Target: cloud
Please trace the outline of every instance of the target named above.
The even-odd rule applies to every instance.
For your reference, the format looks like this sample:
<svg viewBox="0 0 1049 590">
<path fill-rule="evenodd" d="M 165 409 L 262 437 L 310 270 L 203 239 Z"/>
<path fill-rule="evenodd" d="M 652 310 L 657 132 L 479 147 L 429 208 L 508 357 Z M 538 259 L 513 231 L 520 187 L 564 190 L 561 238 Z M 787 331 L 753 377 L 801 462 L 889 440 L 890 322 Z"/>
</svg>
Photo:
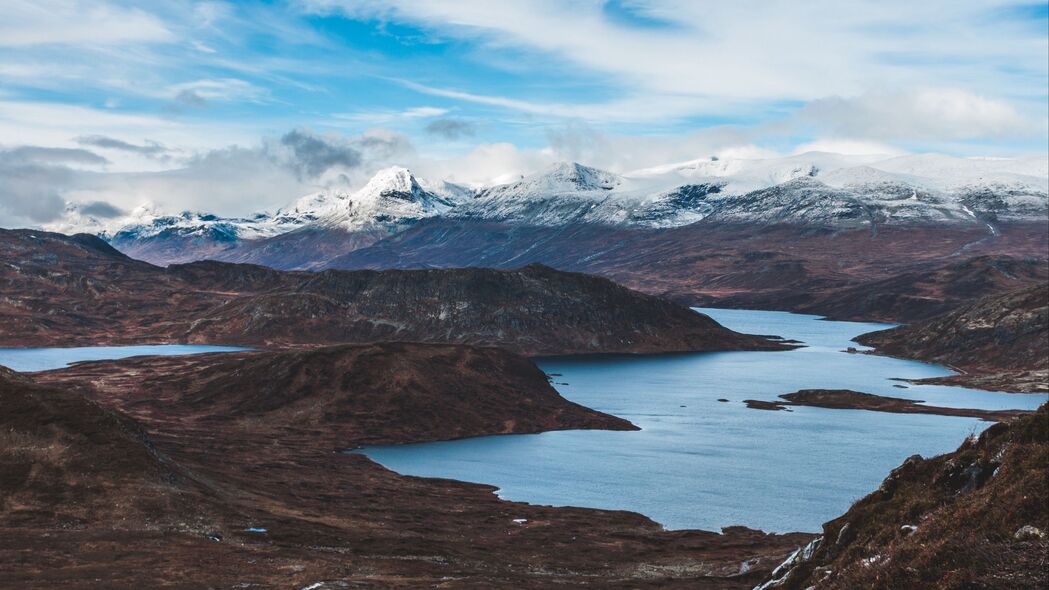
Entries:
<svg viewBox="0 0 1049 590">
<path fill-rule="evenodd" d="M 842 136 L 890 140 L 962 140 L 966 139 L 1022 136 L 1038 132 L 1030 120 L 1005 101 L 992 99 L 959 89 L 921 89 L 904 92 L 872 92 L 849 98 L 836 97 L 819 99 L 809 103 L 799 111 L 797 117 L 800 122 L 811 124 L 823 131 Z"/>
<path fill-rule="evenodd" d="M 279 142 L 284 146 L 290 148 L 293 158 L 290 162 L 291 167 L 302 177 L 316 178 L 336 166 L 353 169 L 361 164 L 361 155 L 360 151 L 333 138 L 325 138 L 306 131 L 296 130 L 286 133 Z"/>
<path fill-rule="evenodd" d="M 71 104 L 7 100 L 0 99 L 0 136 L 12 137 L 24 137 L 31 132 L 47 137 L 49 143 L 56 138 L 67 138 L 72 134 L 87 135 L 112 133 L 116 130 L 158 133 L 173 130 L 178 124 L 162 117 L 146 114 L 111 112 L 106 110 Z M 40 142 L 36 136 L 31 141 Z"/>
<path fill-rule="evenodd" d="M 361 187 L 376 170 L 394 164 L 414 161 L 414 149 L 406 136 L 383 130 L 374 130 L 358 135 L 322 134 L 306 129 L 294 129 L 278 137 L 267 137 L 253 147 L 234 146 L 206 151 L 188 159 L 178 168 L 159 172 L 115 175 L 78 194 L 83 198 L 90 194 L 95 199 L 116 203 L 129 209 L 163 194 L 162 208 L 179 207 L 229 215 L 243 215 L 285 204 L 305 194 L 330 186 L 348 188 Z"/>
<path fill-rule="evenodd" d="M 517 93 L 505 96 L 486 91 L 482 80 L 436 86 L 423 78 L 406 86 L 431 95 L 528 113 L 579 118 L 595 122 L 664 120 L 701 115 L 753 117 L 788 103 L 801 103 L 833 96 L 857 96 L 878 88 L 896 91 L 921 85 L 990 91 L 1034 113 L 1044 111 L 1048 43 L 1044 28 L 998 15 L 995 7 L 1009 2 L 973 0 L 887 1 L 880 4 L 818 0 L 804 3 L 773 1 L 760 4 L 761 19 L 754 18 L 755 5 L 748 2 L 696 2 L 692 0 L 650 0 L 626 3 L 542 0 L 494 3 L 484 0 L 439 3 L 422 0 L 304 0 L 304 6 L 315 12 L 411 25 L 476 47 L 479 61 L 539 71 L 586 82 L 570 100 Z"/>
<path fill-rule="evenodd" d="M 456 140 L 463 137 L 473 136 L 476 132 L 476 125 L 469 120 L 457 118 L 445 118 L 435 120 L 428 123 L 424 129 L 426 133 L 444 138 L 450 140 Z"/>
<path fill-rule="evenodd" d="M 79 207 L 79 211 L 83 214 L 99 218 L 108 219 L 114 219 L 126 215 L 125 211 L 112 205 L 112 204 L 102 201 L 92 201 L 83 203 Z"/>
<path fill-rule="evenodd" d="M 250 146 L 234 146 L 200 151 L 189 156 L 165 160 L 176 167 L 159 170 L 130 172 L 97 169 L 108 160 L 86 149 L 19 146 L 0 151 L 0 227 L 43 225 L 65 227 L 56 222 L 72 203 L 71 211 L 99 218 L 112 219 L 147 202 L 157 202 L 162 211 L 200 210 L 223 215 L 244 215 L 284 205 L 305 194 L 330 186 L 352 189 L 363 185 L 377 170 L 394 164 L 409 165 L 419 160 L 412 144 L 404 134 L 378 129 L 355 135 L 322 134 L 306 129 L 296 129 L 279 136 L 265 138 Z M 85 145 L 120 151 L 151 151 L 154 142 L 139 145 L 106 136 L 89 136 L 77 138 Z"/>
<path fill-rule="evenodd" d="M 551 154 L 538 150 L 522 150 L 510 142 L 480 144 L 464 155 L 443 159 L 422 158 L 413 164 L 412 169 L 424 178 L 438 178 L 469 185 L 496 184 L 514 181 L 526 174 L 537 171 L 555 161 L 555 157 Z"/>
<path fill-rule="evenodd" d="M 16 47 L 38 45 L 113 45 L 146 42 L 151 43 L 171 42 L 177 37 L 159 18 L 141 9 L 124 7 L 103 1 L 55 0 L 8 0 L 4 2 L 3 17 L 0 21 L 0 46 Z"/>
<path fill-rule="evenodd" d="M 202 106 L 208 101 L 237 101 L 260 102 L 265 99 L 268 94 L 266 90 L 244 80 L 233 78 L 225 78 L 221 79 L 205 79 L 170 85 L 167 89 L 176 99 L 186 101 L 186 97 L 191 101 L 197 101 L 201 104 L 195 106 Z"/>
<path fill-rule="evenodd" d="M 331 123 L 336 126 L 342 126 L 341 122 L 346 121 L 354 123 L 363 123 L 375 125 L 395 123 L 401 121 L 406 121 L 436 117 L 449 113 L 448 109 L 429 106 L 422 106 L 401 110 L 366 110 L 350 113 L 336 113 L 331 116 L 335 121 Z"/>
<path fill-rule="evenodd" d="M 29 146 L 21 146 L 5 151 L 0 151 L 0 157 L 12 164 L 38 164 L 43 165 L 66 164 L 101 165 L 109 163 L 107 159 L 88 150 L 75 148 L 64 148 Z"/>
<path fill-rule="evenodd" d="M 86 150 L 49 148 L 30 146 L 23 146 L 7 150 L 0 150 L 0 226 L 11 227 L 37 224 L 55 219 L 60 215 L 65 203 L 61 195 L 62 190 L 70 186 L 77 172 L 65 164 L 93 164 L 104 163 L 104 159 Z"/>
<path fill-rule="evenodd" d="M 178 91 L 175 95 L 171 104 L 167 108 L 169 111 L 180 112 L 187 108 L 205 108 L 209 102 L 200 94 L 196 90 L 185 89 Z"/>
<path fill-rule="evenodd" d="M 556 160 L 576 161 L 620 173 L 666 164 L 704 158 L 714 155 L 725 157 L 770 157 L 778 155 L 775 151 L 756 145 L 768 135 L 768 131 L 730 126 L 711 127 L 681 134 L 642 136 L 606 132 L 583 122 L 576 121 L 547 130 L 547 151 Z"/>
<path fill-rule="evenodd" d="M 118 139 L 102 135 L 87 135 L 75 138 L 75 141 L 79 144 L 105 149 L 116 150 L 149 157 L 165 157 L 171 150 L 156 142 L 147 140 L 143 145 L 134 144 Z"/>
<path fill-rule="evenodd" d="M 793 154 L 802 154 L 808 152 L 824 152 L 851 155 L 903 155 L 906 151 L 884 143 L 860 140 L 836 138 L 823 138 L 799 145 L 793 150 Z"/>
</svg>

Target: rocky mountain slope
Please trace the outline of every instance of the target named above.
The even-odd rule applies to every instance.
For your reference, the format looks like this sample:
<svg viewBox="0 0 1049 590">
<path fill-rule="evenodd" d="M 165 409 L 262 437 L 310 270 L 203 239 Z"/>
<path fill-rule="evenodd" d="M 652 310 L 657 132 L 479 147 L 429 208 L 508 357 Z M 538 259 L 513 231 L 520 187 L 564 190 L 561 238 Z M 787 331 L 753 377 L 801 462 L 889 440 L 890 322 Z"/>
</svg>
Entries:
<svg viewBox="0 0 1049 590">
<path fill-rule="evenodd" d="M 667 531 L 640 515 L 623 512 L 540 506 L 501 501 L 489 486 L 397 475 L 361 455 L 336 452 L 368 441 L 395 443 L 567 427 L 630 427 L 624 421 L 565 402 L 530 361 L 500 350 L 449 345 L 391 344 L 372 346 L 135 359 L 87 363 L 31 376 L 39 385 L 7 372 L 0 376 L 0 393 L 5 409 L 0 447 L 4 503 L 0 510 L 0 586 L 26 588 L 150 588 L 173 584 L 188 587 L 421 587 L 435 586 L 545 588 L 555 585 L 595 584 L 603 587 L 750 588 L 809 535 L 769 535 L 737 527 L 723 532 Z M 95 488 L 79 484 L 85 477 L 106 483 Z M 84 506 L 109 506 L 107 511 L 87 511 Z M 53 483 L 78 494 L 56 493 Z M 753 563 L 751 571 L 740 574 L 742 562 Z"/>
<path fill-rule="evenodd" d="M 857 339 L 860 343 L 875 347 L 879 353 L 929 361 L 956 367 L 966 374 L 946 379 L 954 383 L 964 383 L 983 388 L 1022 391 L 1049 391 L 1049 284 L 1044 283 L 1027 289 L 982 298 L 930 319 L 890 330 L 866 334 Z"/>
<path fill-rule="evenodd" d="M 513 270 L 463 269 L 396 271 L 327 271 L 304 277 L 294 285 L 224 302 L 196 318 L 183 337 L 192 342 L 232 342 L 267 346 L 327 342 L 370 342 L 394 340 L 465 343 L 504 347 L 527 354 L 622 353 L 759 349 L 775 350 L 782 347 L 762 338 L 738 334 L 725 329 L 707 317 L 670 302 L 628 290 L 605 279 L 532 265 Z"/>
<path fill-rule="evenodd" d="M 322 344 L 409 341 L 493 345 L 528 354 L 559 354 L 613 352 L 638 353 L 701 350 L 777 350 L 785 347 L 765 338 L 735 333 L 675 303 L 628 290 L 606 279 L 532 266 L 515 270 L 467 269 L 415 271 L 372 271 L 280 272 L 256 266 L 208 262 L 162 268 L 128 258 L 95 236 L 67 236 L 27 230 L 0 230 L 0 258 L 8 262 L 0 268 L 0 342 L 8 345 L 111 344 L 183 342 L 313 346 Z"/>
<path fill-rule="evenodd" d="M 954 302 L 981 295 L 1015 289 L 1049 277 L 1049 223 L 999 223 L 997 236 L 978 225 L 923 226 L 920 230 L 902 226 L 882 226 L 875 235 L 866 228 L 849 229 L 802 226 L 713 223 L 707 220 L 685 226 L 654 231 L 639 229 L 611 229 L 590 224 L 555 227 L 526 227 L 493 222 L 454 223 L 437 218 L 423 221 L 404 232 L 330 261 L 331 268 L 410 268 L 476 266 L 506 268 L 537 261 L 560 269 L 601 275 L 638 290 L 661 295 L 692 305 L 795 310 L 847 319 L 911 321 L 939 313 Z"/>
<path fill-rule="evenodd" d="M 892 472 L 876 491 L 854 504 L 844 515 L 823 525 L 823 535 L 792 555 L 759 589 L 763 590 L 842 589 L 854 590 L 912 588 L 944 589 L 1043 588 L 1049 583 L 1049 513 L 1044 506 L 1049 490 L 1049 405 L 1008 425 L 994 425 L 976 438 L 965 442 L 957 451 L 929 459 L 913 456 Z"/>
<path fill-rule="evenodd" d="M 1049 262 L 1028 256 L 1020 257 L 997 254 L 946 262 L 943 266 L 930 265 L 883 279 L 827 291 L 796 309 L 825 315 L 832 318 L 897 322 L 912 322 L 941 314 L 978 298 L 1017 290 L 1049 281 Z"/>
</svg>

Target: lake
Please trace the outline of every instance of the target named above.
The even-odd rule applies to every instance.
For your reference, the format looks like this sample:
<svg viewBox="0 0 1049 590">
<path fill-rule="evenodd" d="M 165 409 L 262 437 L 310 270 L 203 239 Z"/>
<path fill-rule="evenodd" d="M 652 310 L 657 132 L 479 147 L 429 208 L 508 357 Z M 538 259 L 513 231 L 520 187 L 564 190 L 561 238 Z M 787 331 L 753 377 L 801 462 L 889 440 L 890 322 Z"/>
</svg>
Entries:
<svg viewBox="0 0 1049 590">
<path fill-rule="evenodd" d="M 953 450 L 970 434 L 981 432 L 989 423 L 967 418 L 798 407 L 787 413 L 747 409 L 742 399 L 775 400 L 778 395 L 806 388 L 839 388 L 923 400 L 933 405 L 995 409 L 1036 409 L 1048 396 L 994 393 L 947 386 L 912 386 L 892 379 L 951 375 L 945 367 L 918 362 L 843 352 L 859 334 L 892 326 L 881 324 L 821 320 L 816 316 L 764 311 L 700 309 L 727 327 L 743 332 L 776 335 L 803 341 L 807 347 L 787 352 L 734 352 L 641 356 L 562 357 L 537 359 L 541 368 L 554 376 L 555 388 L 569 400 L 628 419 L 643 429 L 638 432 L 570 431 L 474 438 L 455 441 L 365 448 L 359 451 L 401 474 L 454 479 L 495 485 L 501 498 L 539 504 L 576 506 L 637 511 L 672 529 L 695 528 L 718 530 L 724 526 L 742 525 L 769 531 L 819 531 L 822 523 L 842 514 L 852 502 L 877 488 L 890 471 L 911 454 L 934 455 Z"/>
<path fill-rule="evenodd" d="M 638 432 L 571 431 L 526 435 L 494 436 L 444 442 L 367 448 L 360 451 L 399 473 L 485 483 L 498 486 L 500 498 L 533 503 L 630 510 L 647 515 L 667 527 L 718 530 L 723 526 L 743 525 L 770 531 L 818 531 L 822 523 L 843 513 L 853 501 L 875 489 L 889 472 L 911 454 L 931 455 L 953 450 L 966 436 L 982 431 L 989 423 L 966 418 L 797 407 L 791 413 L 746 409 L 742 399 L 775 400 L 778 395 L 806 388 L 839 388 L 923 400 L 933 405 L 993 409 L 1035 409 L 1048 396 L 994 393 L 955 387 L 905 384 L 892 378 L 922 378 L 953 374 L 943 366 L 870 355 L 844 353 L 856 335 L 891 326 L 869 323 L 825 321 L 816 316 L 764 311 L 699 309 L 725 325 L 741 332 L 778 335 L 805 342 L 806 347 L 786 352 L 732 352 L 640 356 L 621 355 L 539 358 L 538 365 L 553 376 L 555 386 L 566 399 L 628 419 L 643 429 Z M 0 364 L 22 372 L 60 368 L 74 362 L 146 355 L 173 355 L 246 350 L 238 347 L 195 345 L 149 345 L 137 346 L 52 348 L 0 348 Z"/>
<path fill-rule="evenodd" d="M 164 345 L 115 346 L 70 347 L 66 348 L 0 348 L 0 364 L 16 371 L 25 372 L 49 370 L 65 367 L 75 362 L 98 360 L 118 359 L 146 355 L 177 355 L 250 350 L 246 348 L 225 346 L 169 344 Z"/>
</svg>

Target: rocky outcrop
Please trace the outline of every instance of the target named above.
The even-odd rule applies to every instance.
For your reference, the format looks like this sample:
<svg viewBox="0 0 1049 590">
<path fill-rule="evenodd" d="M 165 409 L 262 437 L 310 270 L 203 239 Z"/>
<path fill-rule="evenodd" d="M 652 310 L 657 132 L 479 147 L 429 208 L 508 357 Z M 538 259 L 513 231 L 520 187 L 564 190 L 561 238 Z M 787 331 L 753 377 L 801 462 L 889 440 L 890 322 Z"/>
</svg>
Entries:
<svg viewBox="0 0 1049 590">
<path fill-rule="evenodd" d="M 126 258 L 96 237 L 0 230 L 0 289 L 0 345 L 63 345 L 192 342 L 311 346 L 329 344 L 410 341 L 498 346 L 524 354 L 641 353 L 720 350 L 777 350 L 787 346 L 764 338 L 735 333 L 677 304 L 624 288 L 606 279 L 557 271 L 537 265 L 512 270 L 464 269 L 372 272 L 368 271 L 282 272 L 252 265 L 206 262 L 162 268 Z"/>
<path fill-rule="evenodd" d="M 794 554 L 758 588 L 792 590 L 811 588 L 853 590 L 911 588 L 947 589 L 1044 588 L 1049 582 L 1049 541 L 1043 536 L 1017 533 L 1021 531 L 1044 530 L 1049 523 L 1045 502 L 1049 489 L 1049 406 L 1044 406 L 1036 413 L 1007 424 L 998 424 L 964 443 L 957 451 L 929 459 L 913 456 L 892 472 L 877 491 L 855 503 L 844 515 L 823 525 L 823 536 Z"/>
<path fill-rule="evenodd" d="M 1049 385 L 1049 285 L 1044 284 L 1014 292 L 983 298 L 955 310 L 930 319 L 890 330 L 862 335 L 857 341 L 876 348 L 878 353 L 917 359 L 949 365 L 964 371 L 965 375 L 946 378 L 953 383 L 974 383 L 977 378 L 981 385 L 1018 391 L 1048 391 Z"/>
</svg>

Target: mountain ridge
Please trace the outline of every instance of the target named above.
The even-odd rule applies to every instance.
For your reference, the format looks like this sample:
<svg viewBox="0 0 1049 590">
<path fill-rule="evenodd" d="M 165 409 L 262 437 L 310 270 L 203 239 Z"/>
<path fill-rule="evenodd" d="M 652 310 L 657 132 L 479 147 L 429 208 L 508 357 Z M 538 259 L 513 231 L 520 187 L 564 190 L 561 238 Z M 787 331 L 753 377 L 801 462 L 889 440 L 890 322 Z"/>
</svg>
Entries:
<svg viewBox="0 0 1049 590">
<path fill-rule="evenodd" d="M 290 268 L 319 268 L 333 257 L 368 246 L 399 233 L 425 219 L 497 222 L 523 226 L 555 227 L 578 223 L 614 228 L 664 229 L 702 222 L 776 224 L 840 228 L 865 227 L 877 232 L 880 225 L 976 225 L 993 234 L 999 221 L 1049 220 L 1049 178 L 1041 176 L 1049 166 L 1040 158 L 1004 160 L 954 158 L 937 155 L 915 155 L 887 158 L 814 153 L 767 160 L 711 159 L 636 171 L 622 176 L 573 162 L 561 162 L 511 183 L 473 189 L 443 181 L 419 180 L 408 168 L 392 167 L 380 170 L 358 191 L 327 190 L 301 197 L 285 207 L 240 218 L 193 212 L 170 215 L 160 214 L 155 206 L 141 206 L 126 218 L 107 221 L 78 217 L 76 205 L 71 205 L 67 218 L 48 227 L 67 233 L 81 230 L 96 234 L 131 255 L 160 265 L 209 258 Z"/>
</svg>

